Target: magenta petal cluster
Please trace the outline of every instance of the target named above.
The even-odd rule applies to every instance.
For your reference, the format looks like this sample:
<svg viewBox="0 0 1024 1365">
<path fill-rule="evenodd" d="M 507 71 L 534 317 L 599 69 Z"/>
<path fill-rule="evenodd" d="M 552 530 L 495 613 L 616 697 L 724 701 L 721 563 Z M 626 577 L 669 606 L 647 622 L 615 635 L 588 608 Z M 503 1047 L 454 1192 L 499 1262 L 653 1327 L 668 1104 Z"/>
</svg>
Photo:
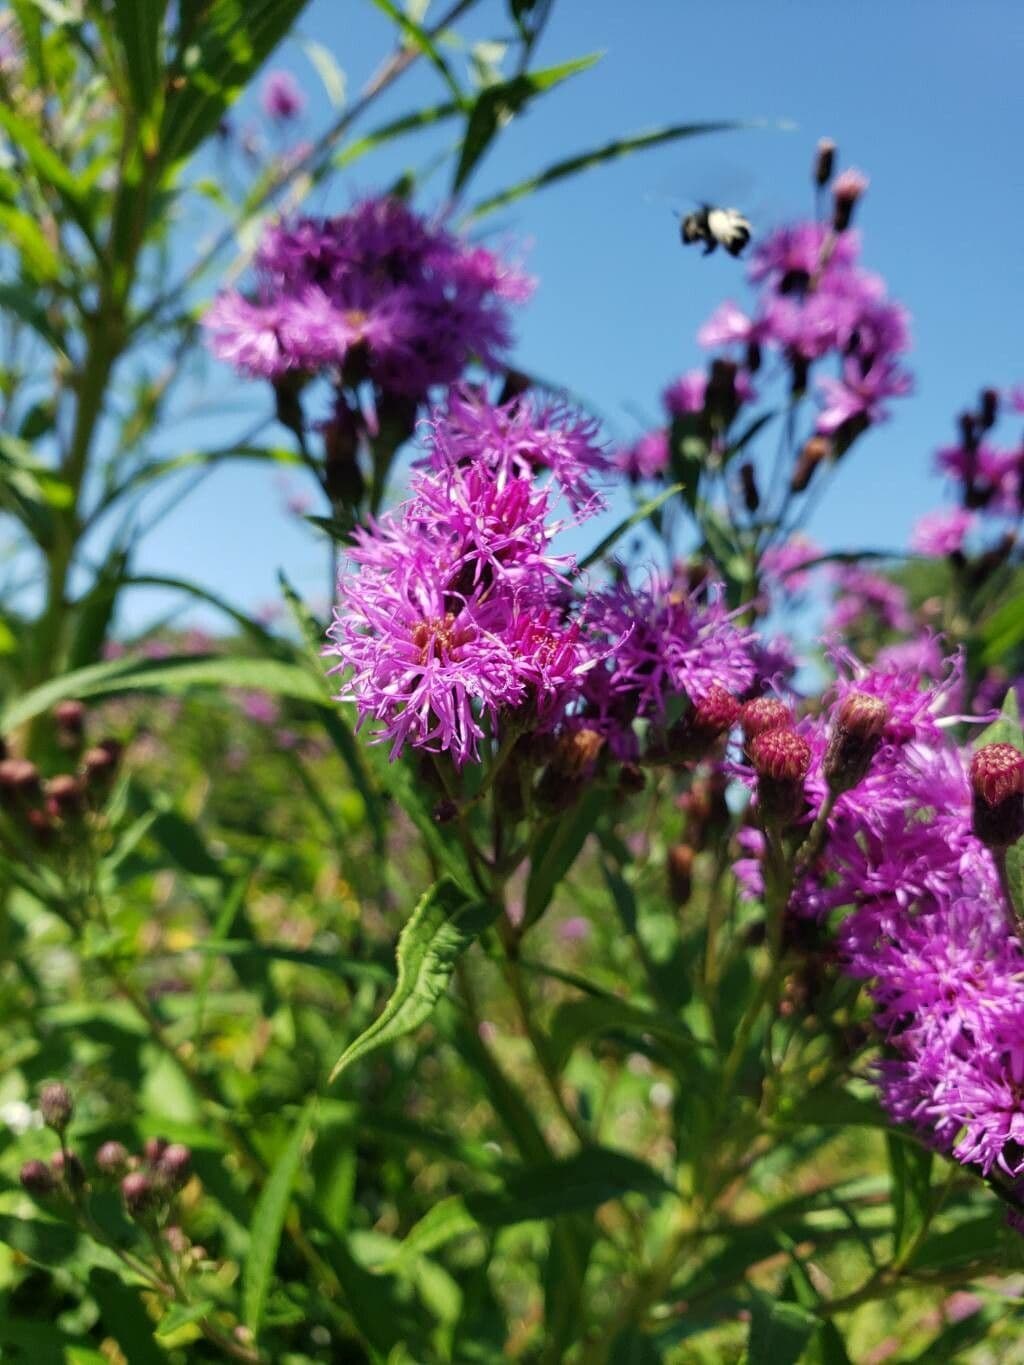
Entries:
<svg viewBox="0 0 1024 1365">
<path fill-rule="evenodd" d="M 838 933 L 841 960 L 847 973 L 867 981 L 884 1050 L 877 1069 L 882 1101 L 895 1119 L 915 1126 L 928 1143 L 987 1174 L 995 1170 L 1015 1179 L 1024 1174 L 1024 952 L 1012 928 L 990 853 L 973 834 L 968 759 L 950 737 L 948 710 L 957 692 L 959 661 L 948 661 L 945 680 L 937 686 L 922 686 L 917 675 L 862 670 L 849 658 L 839 658 L 842 675 L 829 714 L 805 727 L 815 758 L 806 788 L 813 809 L 819 809 L 827 788 L 820 769 L 828 731 L 847 696 L 854 692 L 884 701 L 890 718 L 863 781 L 839 797 L 829 817 L 824 854 L 798 878 L 791 909 L 814 917 L 842 909 Z M 757 841 L 749 842 L 737 870 L 744 887 L 758 888 Z"/>
<path fill-rule="evenodd" d="M 509 305 L 528 298 L 532 284 L 521 272 L 484 247 L 470 247 L 439 223 L 424 219 L 397 197 L 365 199 L 346 214 L 327 219 L 301 218 L 272 227 L 266 233 L 256 257 L 256 287 L 251 296 L 228 290 L 217 298 L 203 319 L 212 352 L 245 374 L 275 380 L 290 372 L 305 375 L 324 372 L 349 385 L 369 380 L 381 391 L 421 400 L 433 386 L 455 383 L 473 358 L 487 367 L 497 367 L 510 341 Z"/>
<path fill-rule="evenodd" d="M 484 735 L 496 735 L 508 716 L 534 728 L 554 725 L 581 693 L 586 674 L 601 657 L 588 637 L 584 614 L 569 590 L 566 575 L 573 561 L 553 553 L 551 542 L 561 525 L 552 514 L 557 484 L 532 479 L 535 470 L 551 471 L 577 493 L 583 485 L 588 450 L 599 458 L 590 426 L 569 414 L 536 416 L 522 399 L 492 409 L 481 398 L 455 395 L 448 410 L 435 412 L 428 426 L 429 444 L 425 464 L 414 476 L 409 500 L 367 529 L 360 529 L 340 579 L 328 653 L 339 658 L 334 670 L 345 674 L 342 697 L 356 703 L 360 722 L 376 721 L 378 739 L 390 741 L 393 758 L 407 746 L 450 754 L 458 766 L 475 757 Z M 521 448 L 509 433 L 518 430 L 527 442 Z"/>
</svg>

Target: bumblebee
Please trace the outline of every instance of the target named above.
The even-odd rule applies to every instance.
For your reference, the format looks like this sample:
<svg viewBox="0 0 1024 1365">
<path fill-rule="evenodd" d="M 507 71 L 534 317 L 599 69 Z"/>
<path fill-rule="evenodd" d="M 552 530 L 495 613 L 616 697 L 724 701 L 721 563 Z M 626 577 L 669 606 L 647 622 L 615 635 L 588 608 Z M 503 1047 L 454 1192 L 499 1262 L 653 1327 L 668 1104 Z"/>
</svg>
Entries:
<svg viewBox="0 0 1024 1365">
<path fill-rule="evenodd" d="M 705 246 L 704 255 L 711 254 L 719 244 L 734 257 L 739 257 L 751 239 L 752 229 L 750 222 L 735 208 L 719 208 L 704 203 L 700 209 L 687 215 L 682 219 L 680 231 L 681 239 L 685 246 L 702 241 Z"/>
</svg>

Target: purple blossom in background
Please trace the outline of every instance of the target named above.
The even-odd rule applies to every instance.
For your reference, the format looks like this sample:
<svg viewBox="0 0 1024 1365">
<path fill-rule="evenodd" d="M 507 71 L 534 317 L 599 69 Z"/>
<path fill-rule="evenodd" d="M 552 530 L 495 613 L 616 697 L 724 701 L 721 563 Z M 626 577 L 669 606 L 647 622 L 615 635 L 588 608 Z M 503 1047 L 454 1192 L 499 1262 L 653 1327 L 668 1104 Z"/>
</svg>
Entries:
<svg viewBox="0 0 1024 1365">
<path fill-rule="evenodd" d="M 306 99 L 294 76 L 288 70 L 280 69 L 268 73 L 261 88 L 260 100 L 264 113 L 276 122 L 288 122 L 300 116 L 305 109 Z"/>
<path fill-rule="evenodd" d="M 810 573 L 803 567 L 824 555 L 823 549 L 809 537 L 798 532 L 781 544 L 770 546 L 764 551 L 761 560 L 761 570 L 769 588 L 790 596 L 797 596 L 806 590 L 810 581 Z"/>
<path fill-rule="evenodd" d="M 275 380 L 290 372 L 307 375 L 324 372 L 352 386 L 369 379 L 380 392 L 421 400 L 433 386 L 454 384 L 473 358 L 491 370 L 498 367 L 510 341 L 509 305 L 526 299 L 533 285 L 523 274 L 483 247 L 469 247 L 440 225 L 418 216 L 400 199 L 385 197 L 364 200 L 348 213 L 329 219 L 301 218 L 268 229 L 256 257 L 257 288 L 250 298 L 231 290 L 217 297 L 203 320 L 212 352 L 245 374 Z"/>
<path fill-rule="evenodd" d="M 905 591 L 901 586 L 882 576 L 855 565 L 839 567 L 835 572 L 835 602 L 827 623 L 828 630 L 837 634 L 848 633 L 854 626 L 867 620 L 877 623 L 881 628 L 907 632 L 914 626 Z"/>
<path fill-rule="evenodd" d="M 670 417 L 679 417 L 703 411 L 707 386 L 707 374 L 705 370 L 698 369 L 689 371 L 667 386 L 662 395 L 663 404 Z"/>
<path fill-rule="evenodd" d="M 955 507 L 926 514 L 915 523 L 911 538 L 911 548 L 921 554 L 938 557 L 943 557 L 962 551 L 966 538 L 978 520 L 974 514 L 964 509 Z"/>
<path fill-rule="evenodd" d="M 666 471 L 669 461 L 669 439 L 667 431 L 660 429 L 643 434 L 631 444 L 616 451 L 612 457 L 614 465 L 632 482 L 641 482 L 657 478 Z"/>
</svg>

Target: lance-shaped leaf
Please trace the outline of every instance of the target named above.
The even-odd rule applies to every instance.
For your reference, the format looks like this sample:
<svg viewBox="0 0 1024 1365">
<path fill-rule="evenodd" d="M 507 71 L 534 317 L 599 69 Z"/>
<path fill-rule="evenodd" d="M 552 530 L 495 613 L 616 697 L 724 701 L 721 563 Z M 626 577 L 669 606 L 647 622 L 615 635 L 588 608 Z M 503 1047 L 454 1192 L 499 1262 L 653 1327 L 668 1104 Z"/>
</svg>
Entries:
<svg viewBox="0 0 1024 1365">
<path fill-rule="evenodd" d="M 502 124 L 517 114 L 537 95 L 595 64 L 602 54 L 594 53 L 557 66 L 523 74 L 487 86 L 478 94 L 468 121 L 453 182 L 453 192 L 458 192 L 466 182 Z"/>
<path fill-rule="evenodd" d="M 400 936 L 397 951 L 398 978 L 395 990 L 381 1014 L 343 1053 L 330 1075 L 331 1083 L 355 1061 L 413 1031 L 429 1017 L 447 988 L 457 960 L 474 939 L 495 920 L 500 910 L 496 903 L 469 899 L 451 879 L 443 878 L 422 898 Z"/>
</svg>

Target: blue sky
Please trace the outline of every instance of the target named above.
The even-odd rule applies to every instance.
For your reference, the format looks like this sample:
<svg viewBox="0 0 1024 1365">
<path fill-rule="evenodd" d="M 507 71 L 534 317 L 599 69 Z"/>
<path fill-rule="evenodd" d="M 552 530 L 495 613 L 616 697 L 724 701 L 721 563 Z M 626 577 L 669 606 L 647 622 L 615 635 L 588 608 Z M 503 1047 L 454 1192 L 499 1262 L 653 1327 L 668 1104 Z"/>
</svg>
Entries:
<svg viewBox="0 0 1024 1365">
<path fill-rule="evenodd" d="M 600 49 L 603 61 L 541 101 L 504 133 L 472 184 L 474 198 L 500 188 L 561 157 L 629 132 L 692 119 L 765 118 L 771 128 L 691 140 L 614 163 L 530 197 L 488 223 L 499 238 L 524 239 L 539 289 L 518 322 L 520 363 L 587 396 L 619 437 L 640 431 L 639 413 L 653 419 L 664 382 L 700 361 L 694 331 L 722 296 L 743 297 L 742 268 L 719 253 L 707 260 L 680 247 L 671 210 L 705 193 L 737 200 L 763 223 L 809 210 L 808 166 L 816 138 L 828 134 L 838 142 L 843 161 L 868 171 L 872 186 L 861 210 L 866 265 L 880 272 L 913 313 L 915 395 L 894 405 L 893 421 L 868 435 L 846 462 L 809 530 L 830 548 L 902 546 L 915 516 L 941 501 L 930 455 L 950 434 L 955 413 L 984 385 L 1024 381 L 1022 343 L 1024 179 L 1020 172 L 1024 9 L 1012 2 L 960 4 L 921 0 L 880 3 L 693 4 L 678 0 L 558 0 L 534 65 L 549 65 Z M 278 567 L 308 593 L 323 592 L 325 553 L 321 539 L 285 514 L 277 480 L 263 467 L 221 471 L 148 539 L 137 564 L 144 571 L 187 574 L 248 607 L 275 597 Z M 350 97 L 379 63 L 391 36 L 389 26 L 369 0 L 312 0 L 300 33 L 329 49 L 345 73 Z M 358 161 L 313 200 L 316 212 L 337 208 L 433 157 L 451 144 L 450 128 L 405 141 L 400 149 Z M 361 129 L 444 96 L 437 74 L 421 63 L 382 100 Z M 291 41 L 274 64 L 292 68 L 311 97 L 304 131 L 313 132 L 330 108 L 300 41 Z M 235 389 L 224 370 L 211 363 L 197 397 L 223 394 L 247 407 L 263 400 L 253 388 Z M 485 0 L 464 30 L 472 40 L 505 30 L 502 4 Z M 126 605 L 125 620 L 136 626 L 163 600 L 140 594 Z M 227 418 L 204 425 L 203 439 L 219 442 L 234 428 Z M 435 203 L 444 183 L 429 181 L 424 202 Z M 237 119 L 255 117 L 254 100 L 247 95 Z"/>
</svg>

